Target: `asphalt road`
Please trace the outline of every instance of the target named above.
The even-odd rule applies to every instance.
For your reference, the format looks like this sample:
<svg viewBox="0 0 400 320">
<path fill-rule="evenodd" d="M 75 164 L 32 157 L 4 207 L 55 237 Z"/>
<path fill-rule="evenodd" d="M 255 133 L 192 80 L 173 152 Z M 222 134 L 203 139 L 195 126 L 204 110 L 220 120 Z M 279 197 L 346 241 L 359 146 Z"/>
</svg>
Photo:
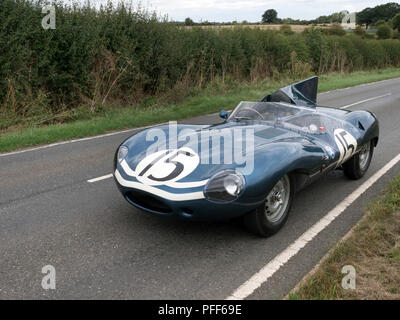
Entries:
<svg viewBox="0 0 400 320">
<path fill-rule="evenodd" d="M 164 219 L 146 214 L 130 206 L 119 193 L 112 178 L 89 184 L 87 180 L 111 173 L 114 153 L 119 144 L 134 131 L 11 154 L 0 155 L 0 299 L 24 298 L 29 299 L 223 299 L 227 297 L 372 175 L 400 153 L 400 78 L 319 95 L 319 104 L 340 107 L 366 100 L 370 101 L 350 106 L 350 110 L 365 109 L 375 112 L 381 123 L 381 138 L 369 172 L 361 181 L 349 181 L 340 170 L 330 174 L 298 194 L 288 221 L 283 230 L 275 236 L 267 239 L 258 238 L 248 233 L 238 222 L 220 223 L 194 223 Z M 389 181 L 400 172 L 400 165 L 396 165 L 332 223 L 248 298 L 251 299 L 279 299 L 286 295 L 329 249 L 357 223 L 370 199 L 378 195 Z M 53 265 L 56 269 L 56 290 L 43 291 L 41 270 L 44 265 Z M 215 114 L 186 121 L 192 123 L 220 122 Z"/>
</svg>

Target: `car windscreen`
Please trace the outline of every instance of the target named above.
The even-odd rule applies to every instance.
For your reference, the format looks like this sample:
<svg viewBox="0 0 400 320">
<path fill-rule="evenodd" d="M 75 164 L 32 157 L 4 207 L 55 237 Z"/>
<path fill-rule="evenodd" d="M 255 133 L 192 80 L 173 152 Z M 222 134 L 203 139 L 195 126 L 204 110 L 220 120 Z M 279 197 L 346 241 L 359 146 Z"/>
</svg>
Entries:
<svg viewBox="0 0 400 320">
<path fill-rule="evenodd" d="M 255 120 L 272 121 L 283 120 L 289 117 L 291 117 L 301 112 L 303 110 L 295 106 L 286 105 L 267 102 L 241 102 L 238 106 L 233 112 L 229 119 L 234 121 L 239 120 Z"/>
<path fill-rule="evenodd" d="M 241 102 L 228 119 L 231 121 L 236 121 L 249 120 L 271 122 L 275 125 L 279 125 L 288 129 L 311 134 L 324 134 L 335 129 L 343 127 L 342 121 L 334 118 L 325 114 L 322 114 L 315 110 L 305 107 L 293 106 L 289 104 L 264 102 Z"/>
</svg>

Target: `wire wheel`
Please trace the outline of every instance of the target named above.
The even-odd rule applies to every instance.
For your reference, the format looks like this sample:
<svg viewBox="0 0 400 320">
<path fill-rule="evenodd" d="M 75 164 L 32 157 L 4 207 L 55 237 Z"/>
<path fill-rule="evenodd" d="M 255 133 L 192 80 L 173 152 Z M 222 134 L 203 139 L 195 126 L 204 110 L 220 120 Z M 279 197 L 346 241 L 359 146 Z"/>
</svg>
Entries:
<svg viewBox="0 0 400 320">
<path fill-rule="evenodd" d="M 266 218 L 269 222 L 274 223 L 278 222 L 284 215 L 289 204 L 290 196 L 290 182 L 289 178 L 286 174 L 274 187 L 269 194 L 266 199 L 265 206 L 265 214 Z"/>
<path fill-rule="evenodd" d="M 371 155 L 370 148 L 371 150 L 371 143 L 367 143 L 367 144 L 363 146 L 359 154 L 359 165 L 361 170 L 364 171 L 365 171 L 369 163 Z"/>
</svg>

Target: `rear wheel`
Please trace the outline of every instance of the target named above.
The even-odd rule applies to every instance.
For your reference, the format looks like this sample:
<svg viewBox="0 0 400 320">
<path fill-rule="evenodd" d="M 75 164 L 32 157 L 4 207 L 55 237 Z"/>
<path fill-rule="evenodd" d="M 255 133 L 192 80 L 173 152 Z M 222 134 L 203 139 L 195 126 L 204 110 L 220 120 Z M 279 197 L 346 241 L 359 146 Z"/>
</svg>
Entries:
<svg viewBox="0 0 400 320">
<path fill-rule="evenodd" d="M 350 179 L 357 180 L 361 178 L 365 175 L 369 168 L 372 160 L 374 149 L 374 142 L 370 141 L 363 146 L 359 153 L 355 155 L 348 161 L 343 165 L 345 175 Z"/>
<path fill-rule="evenodd" d="M 247 214 L 244 218 L 244 223 L 248 230 L 260 236 L 265 237 L 275 234 L 283 227 L 289 215 L 293 200 L 295 191 L 294 188 L 293 178 L 288 175 L 284 175 L 278 182 L 267 196 L 264 202 L 254 211 Z"/>
</svg>

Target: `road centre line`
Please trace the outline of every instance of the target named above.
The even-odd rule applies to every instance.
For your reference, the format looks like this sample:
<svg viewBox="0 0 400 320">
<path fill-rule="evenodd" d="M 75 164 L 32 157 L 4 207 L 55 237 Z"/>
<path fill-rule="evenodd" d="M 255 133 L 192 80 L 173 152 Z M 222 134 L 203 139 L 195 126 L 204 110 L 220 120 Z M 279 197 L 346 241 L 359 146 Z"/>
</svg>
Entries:
<svg viewBox="0 0 400 320">
<path fill-rule="evenodd" d="M 288 263 L 290 259 L 294 256 L 320 233 L 326 228 L 352 204 L 365 192 L 400 161 L 400 154 L 399 154 L 360 186 L 326 215 L 304 233 L 294 242 L 268 263 L 259 271 L 232 293 L 226 300 L 242 300 L 248 297 L 264 284 L 282 267 Z"/>
<path fill-rule="evenodd" d="M 96 178 L 88 180 L 86 181 L 89 183 L 93 183 L 104 180 L 109 179 L 113 177 L 113 174 L 110 174 Z"/>
<path fill-rule="evenodd" d="M 393 95 L 391 94 L 393 93 L 389 93 L 379 96 L 364 100 L 353 103 L 342 107 L 339 108 L 341 109 L 346 109 L 353 106 L 367 102 L 379 99 L 385 97 Z"/>
</svg>

